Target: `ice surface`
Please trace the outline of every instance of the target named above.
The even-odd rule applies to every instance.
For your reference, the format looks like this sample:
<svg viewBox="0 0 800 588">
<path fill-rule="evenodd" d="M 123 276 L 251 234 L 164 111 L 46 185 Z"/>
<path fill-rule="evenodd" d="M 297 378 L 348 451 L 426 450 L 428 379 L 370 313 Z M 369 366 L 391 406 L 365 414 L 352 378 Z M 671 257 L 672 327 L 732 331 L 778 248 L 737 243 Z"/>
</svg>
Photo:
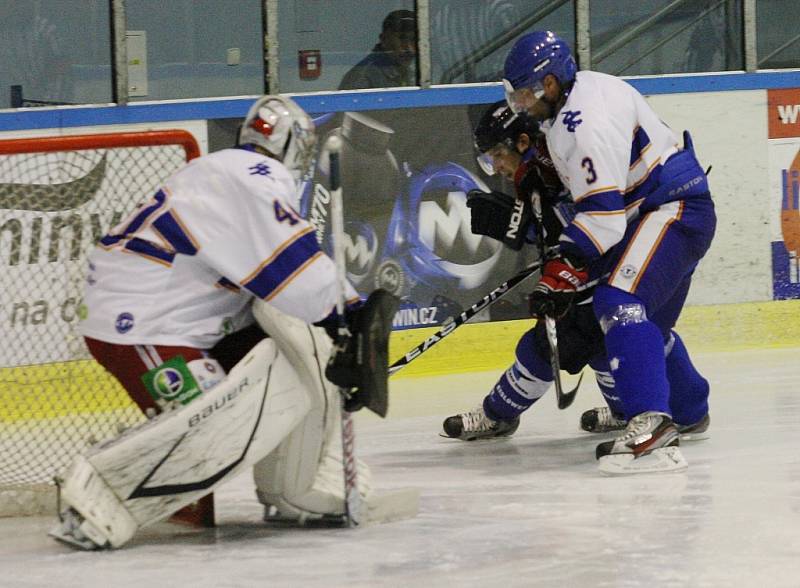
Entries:
<svg viewBox="0 0 800 588">
<path fill-rule="evenodd" d="M 357 415 L 357 450 L 373 469 L 376 486 L 382 489 L 415 487 L 421 490 L 420 513 L 416 519 L 356 529 L 289 529 L 265 527 L 247 474 L 217 491 L 218 528 L 201 531 L 165 524 L 144 530 L 128 547 L 114 552 L 77 553 L 45 537 L 53 518 L 0 519 L 0 587 L 224 587 L 271 586 L 334 587 L 475 586 L 486 587 L 721 586 L 800 587 L 800 349 L 774 349 L 697 355 L 696 364 L 712 383 L 710 439 L 682 446 L 690 467 L 687 473 L 608 478 L 597 472 L 593 446 L 603 438 L 578 431 L 579 413 L 601 401 L 599 393 L 589 377 L 571 408 L 558 412 L 552 391 L 527 413 L 517 434 L 512 439 L 465 443 L 436 436 L 444 417 L 473 407 L 495 381 L 496 373 L 475 373 L 432 378 L 410 378 L 393 381 L 389 420 Z"/>
</svg>

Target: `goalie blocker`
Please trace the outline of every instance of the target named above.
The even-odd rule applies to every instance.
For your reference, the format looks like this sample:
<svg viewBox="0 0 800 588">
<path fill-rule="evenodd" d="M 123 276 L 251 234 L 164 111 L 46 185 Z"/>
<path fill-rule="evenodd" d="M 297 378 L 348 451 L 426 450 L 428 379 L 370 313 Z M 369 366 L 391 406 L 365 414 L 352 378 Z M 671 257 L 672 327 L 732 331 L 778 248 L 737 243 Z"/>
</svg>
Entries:
<svg viewBox="0 0 800 588">
<path fill-rule="evenodd" d="M 399 299 L 382 289 L 373 292 L 363 306 L 353 311 L 348 318 L 350 336 L 337 341 L 325 372 L 327 379 L 343 388 L 352 390 L 345 404 L 345 410 L 352 412 L 365 407 L 382 417 L 386 416 L 388 409 L 388 345 L 392 321 L 399 304 Z"/>
<path fill-rule="evenodd" d="M 183 407 L 163 414 L 85 452 L 74 460 L 60 482 L 61 522 L 49 533 L 58 540 L 83 549 L 118 548 L 128 542 L 139 529 L 163 519 L 218 487 L 243 469 L 252 466 L 258 499 L 269 513 L 277 511 L 283 519 L 343 521 L 344 511 L 343 474 L 341 457 L 339 407 L 342 398 L 334 384 L 322 376 L 331 353 L 331 341 L 322 328 L 313 327 L 280 312 L 261 301 L 254 302 L 254 315 L 270 337 L 261 341 L 230 372 L 220 384 Z M 335 377 L 346 377 L 345 365 L 355 368 L 356 397 L 373 410 L 386 412 L 387 369 L 386 352 L 392 300 L 379 293 L 368 300 L 352 326 L 356 342 L 345 346 L 345 353 L 330 361 Z M 365 522 L 382 522 L 416 515 L 418 495 L 413 489 L 380 496 L 372 492 L 368 467 L 358 462 L 359 490 L 365 505 Z M 369 366 L 376 366 L 374 375 L 367 372 Z M 361 338 L 356 329 L 364 326 Z"/>
</svg>

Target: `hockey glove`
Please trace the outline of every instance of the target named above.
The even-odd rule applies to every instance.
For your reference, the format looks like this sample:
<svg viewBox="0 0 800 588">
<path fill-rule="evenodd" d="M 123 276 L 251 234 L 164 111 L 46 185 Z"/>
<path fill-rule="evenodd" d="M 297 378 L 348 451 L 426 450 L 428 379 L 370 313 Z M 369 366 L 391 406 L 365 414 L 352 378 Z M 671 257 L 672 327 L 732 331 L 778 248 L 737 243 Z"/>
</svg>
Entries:
<svg viewBox="0 0 800 588">
<path fill-rule="evenodd" d="M 352 412 L 366 407 L 384 418 L 388 407 L 388 345 L 393 319 L 400 300 L 384 290 L 379 289 L 372 292 L 364 304 L 354 311 L 347 314 L 348 329 L 351 336 L 337 337 L 334 341 L 334 347 L 325 371 L 327 379 L 345 390 L 345 410 Z"/>
<path fill-rule="evenodd" d="M 495 191 L 486 193 L 480 190 L 471 190 L 468 194 L 467 205 L 471 211 L 471 231 L 475 234 L 485 235 L 502 242 L 514 250 L 520 250 L 525 242 L 525 237 L 532 218 L 531 206 L 529 202 L 521 201 L 501 192 Z"/>
<path fill-rule="evenodd" d="M 539 318 L 551 316 L 557 319 L 563 316 L 571 306 L 577 290 L 588 281 L 588 273 L 585 267 L 578 267 L 564 257 L 559 257 L 545 262 L 540 281 L 528 298 L 530 315 Z"/>
</svg>

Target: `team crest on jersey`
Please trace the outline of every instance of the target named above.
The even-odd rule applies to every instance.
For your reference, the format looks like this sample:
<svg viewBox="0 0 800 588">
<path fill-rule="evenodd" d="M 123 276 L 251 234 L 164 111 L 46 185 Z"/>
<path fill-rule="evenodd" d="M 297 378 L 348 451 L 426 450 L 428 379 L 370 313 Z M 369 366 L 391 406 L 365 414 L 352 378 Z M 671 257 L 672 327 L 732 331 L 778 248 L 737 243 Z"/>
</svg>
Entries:
<svg viewBox="0 0 800 588">
<path fill-rule="evenodd" d="M 567 131 L 574 133 L 578 125 L 580 125 L 583 121 L 579 117 L 582 111 L 567 111 L 562 114 L 563 118 L 562 120 L 563 124 L 567 127 Z"/>
<path fill-rule="evenodd" d="M 127 312 L 123 312 L 118 315 L 115 322 L 115 327 L 118 333 L 123 334 L 127 333 L 133 328 L 134 324 L 134 319 L 133 315 Z"/>
<path fill-rule="evenodd" d="M 620 268 L 620 274 L 624 277 L 629 279 L 634 277 L 638 273 L 638 269 L 634 266 L 629 264 L 626 264 Z"/>
<path fill-rule="evenodd" d="M 270 174 L 270 170 L 269 166 L 265 163 L 262 162 L 249 167 L 250 175 L 254 175 L 269 176 Z"/>
</svg>

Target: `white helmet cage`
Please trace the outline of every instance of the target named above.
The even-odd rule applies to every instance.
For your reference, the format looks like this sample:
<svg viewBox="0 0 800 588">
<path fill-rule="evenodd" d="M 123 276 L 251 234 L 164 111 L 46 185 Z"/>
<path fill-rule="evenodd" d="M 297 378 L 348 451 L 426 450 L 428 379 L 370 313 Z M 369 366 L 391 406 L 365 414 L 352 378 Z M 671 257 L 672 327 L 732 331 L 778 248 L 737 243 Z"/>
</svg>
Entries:
<svg viewBox="0 0 800 588">
<path fill-rule="evenodd" d="M 268 151 L 270 155 L 281 161 L 290 172 L 298 185 L 310 179 L 315 161 L 316 136 L 313 120 L 292 99 L 278 95 L 267 95 L 260 98 L 252 105 L 245 118 L 239 133 L 238 141 L 240 145 L 250 144 L 258 146 Z"/>
</svg>

